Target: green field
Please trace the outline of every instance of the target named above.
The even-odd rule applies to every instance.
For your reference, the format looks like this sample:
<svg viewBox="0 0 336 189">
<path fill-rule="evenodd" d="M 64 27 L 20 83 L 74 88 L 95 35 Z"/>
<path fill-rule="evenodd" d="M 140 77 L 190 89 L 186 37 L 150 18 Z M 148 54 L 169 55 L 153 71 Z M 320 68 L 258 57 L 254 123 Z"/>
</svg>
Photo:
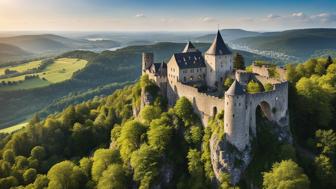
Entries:
<svg viewBox="0 0 336 189">
<path fill-rule="evenodd" d="M 18 124 L 2 129 L 0 129 L 0 133 L 11 133 L 15 131 L 20 129 L 28 124 L 29 123 L 26 122 Z"/>
<path fill-rule="evenodd" d="M 0 91 L 18 90 L 23 89 L 28 89 L 42 87 L 55 83 L 62 82 L 62 81 L 70 79 L 72 77 L 73 73 L 79 70 L 84 68 L 86 66 L 87 62 L 86 60 L 71 58 L 62 58 L 55 60 L 54 63 L 46 67 L 43 71 L 33 74 L 34 75 L 39 75 L 39 78 L 30 79 L 28 80 L 24 80 L 25 76 L 33 75 L 31 74 L 23 75 L 4 79 L 0 79 L 0 82 L 4 81 L 8 82 L 9 81 L 22 81 L 22 82 L 14 85 L 0 86 Z M 19 69 L 24 70 L 23 64 Z M 42 79 L 44 78 L 45 80 Z"/>
<path fill-rule="evenodd" d="M 41 66 L 42 60 L 36 60 L 38 61 L 33 61 L 26 63 L 15 66 L 9 66 L 0 68 L 0 75 L 4 75 L 4 71 L 7 69 L 19 72 L 23 72 L 28 70 L 31 69 L 38 68 L 40 64 Z"/>
</svg>

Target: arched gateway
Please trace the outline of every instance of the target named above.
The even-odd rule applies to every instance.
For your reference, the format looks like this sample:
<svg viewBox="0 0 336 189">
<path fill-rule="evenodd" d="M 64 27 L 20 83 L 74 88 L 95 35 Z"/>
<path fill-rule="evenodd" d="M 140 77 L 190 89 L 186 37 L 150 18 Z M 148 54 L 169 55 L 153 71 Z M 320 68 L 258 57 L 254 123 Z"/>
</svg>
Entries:
<svg viewBox="0 0 336 189">
<path fill-rule="evenodd" d="M 278 83 L 274 84 L 274 90 L 266 92 L 262 92 L 254 94 L 250 94 L 245 92 L 242 85 L 236 80 L 225 94 L 224 128 L 228 141 L 234 145 L 240 150 L 244 150 L 244 148 L 248 145 L 251 138 L 256 136 L 256 110 L 259 105 L 263 113 L 264 113 L 268 120 L 276 122 L 280 126 L 288 126 L 288 82 Z"/>
</svg>

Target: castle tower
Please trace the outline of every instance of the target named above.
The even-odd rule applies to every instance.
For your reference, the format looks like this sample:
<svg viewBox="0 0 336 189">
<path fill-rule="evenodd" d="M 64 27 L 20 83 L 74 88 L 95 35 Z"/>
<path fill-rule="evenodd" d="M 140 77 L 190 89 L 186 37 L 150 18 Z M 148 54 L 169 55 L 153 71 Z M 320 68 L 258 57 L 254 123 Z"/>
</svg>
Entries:
<svg viewBox="0 0 336 189">
<path fill-rule="evenodd" d="M 249 142 L 249 128 L 250 127 L 246 126 L 245 120 L 247 103 L 246 100 L 246 94 L 241 85 L 236 79 L 227 91 L 226 90 L 225 96 L 225 100 L 224 123 L 224 131 L 226 135 L 227 140 L 241 151 L 244 149 Z"/>
<path fill-rule="evenodd" d="M 219 87 L 222 83 L 225 78 L 225 76 L 231 72 L 233 68 L 232 55 L 232 53 L 225 43 L 221 35 L 219 30 L 218 30 L 217 34 L 212 44 L 205 54 L 205 58 L 207 69 L 207 75 L 206 79 L 208 87 Z"/>
<path fill-rule="evenodd" d="M 142 53 L 142 74 L 144 74 L 147 68 L 148 69 L 154 62 L 154 57 L 153 53 Z"/>
</svg>

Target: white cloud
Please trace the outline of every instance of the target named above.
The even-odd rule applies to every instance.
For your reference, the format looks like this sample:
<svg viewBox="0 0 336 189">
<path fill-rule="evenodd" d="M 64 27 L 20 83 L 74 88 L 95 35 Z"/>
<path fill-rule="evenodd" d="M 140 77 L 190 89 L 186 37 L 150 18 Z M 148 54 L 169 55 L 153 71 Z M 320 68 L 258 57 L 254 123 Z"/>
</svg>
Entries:
<svg viewBox="0 0 336 189">
<path fill-rule="evenodd" d="M 216 19 L 211 17 L 203 17 L 199 19 L 203 22 L 212 22 L 216 21 Z"/>
<path fill-rule="evenodd" d="M 134 16 L 137 18 L 144 18 L 146 16 L 142 13 L 139 13 Z"/>
<path fill-rule="evenodd" d="M 306 15 L 302 12 L 295 12 L 297 13 L 292 13 L 291 16 L 294 17 L 305 17 Z"/>
<path fill-rule="evenodd" d="M 281 16 L 273 14 L 271 14 L 267 15 L 267 18 L 270 19 L 276 19 L 281 17 Z"/>
<path fill-rule="evenodd" d="M 336 23 L 336 14 L 328 13 L 319 13 L 321 14 L 313 15 L 312 14 L 311 19 L 317 21 L 319 21 L 323 23 Z"/>
</svg>

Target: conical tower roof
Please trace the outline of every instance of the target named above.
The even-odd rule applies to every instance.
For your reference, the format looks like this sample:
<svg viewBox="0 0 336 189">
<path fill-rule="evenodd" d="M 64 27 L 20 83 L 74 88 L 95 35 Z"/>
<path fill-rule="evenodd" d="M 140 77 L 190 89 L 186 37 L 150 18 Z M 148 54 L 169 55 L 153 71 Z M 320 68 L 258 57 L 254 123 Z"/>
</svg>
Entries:
<svg viewBox="0 0 336 189">
<path fill-rule="evenodd" d="M 227 95 L 240 95 L 245 94 L 245 92 L 242 85 L 236 80 L 235 80 L 230 87 L 225 93 Z"/>
<path fill-rule="evenodd" d="M 183 53 L 190 52 L 199 52 L 199 50 L 195 48 L 195 46 L 189 41 L 186 45 L 183 51 L 182 50 Z"/>
<path fill-rule="evenodd" d="M 206 54 L 213 55 L 225 55 L 232 54 L 232 53 L 225 43 L 224 42 L 224 41 L 219 30 L 218 30 L 217 34 L 212 44 L 208 50 L 207 50 Z"/>
</svg>

